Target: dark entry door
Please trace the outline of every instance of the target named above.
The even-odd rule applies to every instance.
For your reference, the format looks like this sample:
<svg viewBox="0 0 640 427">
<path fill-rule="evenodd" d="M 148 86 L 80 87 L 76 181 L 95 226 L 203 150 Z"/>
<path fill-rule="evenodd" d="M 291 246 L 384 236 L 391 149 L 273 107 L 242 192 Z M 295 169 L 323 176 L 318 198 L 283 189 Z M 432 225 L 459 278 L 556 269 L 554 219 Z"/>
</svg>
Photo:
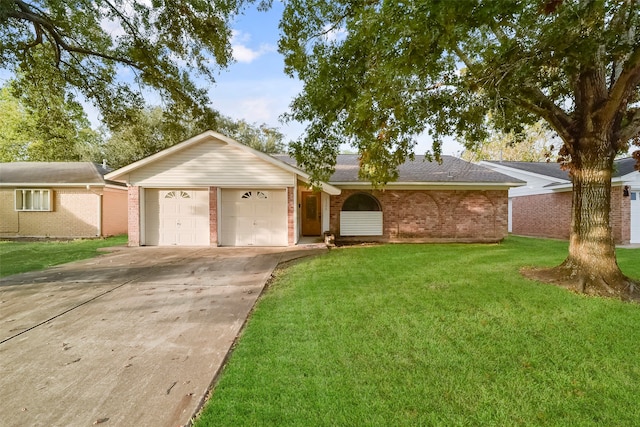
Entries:
<svg viewBox="0 0 640 427">
<path fill-rule="evenodd" d="M 321 233 L 321 210 L 320 205 L 321 197 L 320 193 L 304 192 L 302 194 L 302 236 L 319 236 Z"/>
</svg>

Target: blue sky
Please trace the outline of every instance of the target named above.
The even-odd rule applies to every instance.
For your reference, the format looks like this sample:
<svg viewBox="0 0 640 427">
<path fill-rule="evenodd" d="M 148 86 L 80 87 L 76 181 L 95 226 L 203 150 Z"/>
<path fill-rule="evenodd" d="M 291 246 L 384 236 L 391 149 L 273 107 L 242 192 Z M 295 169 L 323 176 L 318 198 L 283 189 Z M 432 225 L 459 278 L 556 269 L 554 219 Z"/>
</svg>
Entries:
<svg viewBox="0 0 640 427">
<path fill-rule="evenodd" d="M 209 92 L 213 107 L 225 115 L 237 119 L 243 119 L 251 123 L 266 124 L 280 129 L 285 135 L 285 141 L 296 139 L 304 132 L 304 125 L 297 123 L 282 124 L 279 120 L 280 115 L 286 112 L 293 98 L 302 88 L 302 83 L 296 79 L 291 78 L 284 73 L 284 64 L 282 55 L 277 52 L 277 44 L 279 36 L 278 24 L 284 7 L 282 3 L 276 0 L 268 12 L 259 12 L 252 6 L 244 14 L 237 17 L 232 27 L 234 31 L 232 42 L 236 62 L 220 73 L 215 84 Z M 457 154 L 462 150 L 462 146 L 450 140 L 444 143 L 443 154 Z M 427 136 L 419 137 L 415 154 L 423 154 L 431 146 Z"/>
</svg>

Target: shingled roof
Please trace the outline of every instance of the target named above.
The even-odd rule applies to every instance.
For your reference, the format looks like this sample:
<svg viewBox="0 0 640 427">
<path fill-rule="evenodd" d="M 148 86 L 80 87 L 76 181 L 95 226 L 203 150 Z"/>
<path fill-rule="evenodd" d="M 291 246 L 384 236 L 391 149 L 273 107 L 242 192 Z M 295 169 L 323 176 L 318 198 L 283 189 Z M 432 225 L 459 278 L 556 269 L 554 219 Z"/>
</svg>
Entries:
<svg viewBox="0 0 640 427">
<path fill-rule="evenodd" d="M 0 186 L 29 185 L 103 185 L 106 183 L 118 185 L 124 184 L 104 180 L 104 175 L 110 171 L 100 164 L 89 162 L 11 162 L 9 163 L 0 163 Z"/>
<path fill-rule="evenodd" d="M 524 182 L 506 175 L 494 171 L 486 167 L 474 164 L 452 156 L 442 156 L 442 163 L 426 161 L 425 156 L 415 156 L 415 160 L 406 162 L 399 167 L 399 176 L 396 183 L 472 183 L 479 184 L 483 183 L 490 184 L 513 184 L 517 185 L 524 184 Z M 341 154 L 337 156 L 336 170 L 328 182 L 334 185 L 365 182 L 358 177 L 359 166 L 359 156 L 355 154 Z M 274 155 L 275 158 L 292 165 L 296 166 L 295 160 L 286 155 Z"/>
<path fill-rule="evenodd" d="M 541 175 L 561 180 L 572 181 L 568 171 L 561 169 L 561 165 L 556 162 L 524 162 L 502 161 L 486 161 L 490 163 Z M 628 174 L 634 172 L 635 163 L 635 159 L 628 157 L 629 158 L 618 159 L 614 161 L 614 168 L 613 177 L 620 177 Z"/>
</svg>

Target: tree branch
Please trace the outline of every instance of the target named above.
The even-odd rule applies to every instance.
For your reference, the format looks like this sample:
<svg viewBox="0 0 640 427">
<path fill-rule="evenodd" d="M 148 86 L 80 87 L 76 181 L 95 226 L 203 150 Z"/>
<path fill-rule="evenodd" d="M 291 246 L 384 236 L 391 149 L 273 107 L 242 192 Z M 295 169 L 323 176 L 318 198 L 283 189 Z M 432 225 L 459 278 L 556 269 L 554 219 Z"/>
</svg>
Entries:
<svg viewBox="0 0 640 427">
<path fill-rule="evenodd" d="M 549 122 L 563 139 L 570 136 L 570 130 L 574 122 L 569 115 L 546 96 L 542 92 L 539 88 L 529 86 L 525 86 L 521 92 L 527 95 L 527 98 L 516 97 L 524 108 L 536 114 L 539 114 Z"/>
<path fill-rule="evenodd" d="M 633 110 L 630 118 L 626 124 L 622 127 L 616 136 L 621 143 L 625 143 L 637 136 L 640 135 L 640 107 Z"/>
<path fill-rule="evenodd" d="M 595 112 L 599 119 L 600 123 L 609 123 L 624 105 L 628 101 L 628 97 L 631 92 L 640 82 L 640 46 L 636 46 L 635 50 L 631 54 L 626 61 L 618 78 L 612 85 L 607 101 L 599 108 Z"/>
<path fill-rule="evenodd" d="M 42 36 L 38 36 L 38 32 L 45 32 L 47 36 L 52 42 L 56 51 L 56 66 L 60 61 L 61 51 L 72 52 L 92 56 L 125 64 L 136 68 L 140 68 L 135 62 L 123 57 L 120 57 L 70 44 L 65 41 L 64 35 L 60 33 L 59 29 L 54 22 L 44 15 L 38 15 L 31 10 L 29 5 L 20 0 L 14 0 L 20 11 L 9 11 L 7 15 L 10 18 L 31 22 L 36 30 L 36 39 L 25 46 L 26 48 L 33 47 L 38 44 L 42 43 Z"/>
</svg>

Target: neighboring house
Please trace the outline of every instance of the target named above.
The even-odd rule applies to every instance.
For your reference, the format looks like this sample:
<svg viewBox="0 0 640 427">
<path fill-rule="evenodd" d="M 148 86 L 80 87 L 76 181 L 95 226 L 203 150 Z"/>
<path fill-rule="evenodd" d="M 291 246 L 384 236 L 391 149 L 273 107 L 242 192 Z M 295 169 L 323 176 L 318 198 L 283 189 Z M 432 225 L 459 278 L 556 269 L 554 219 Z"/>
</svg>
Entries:
<svg viewBox="0 0 640 427">
<path fill-rule="evenodd" d="M 527 182 L 527 185 L 509 190 L 509 232 L 520 235 L 568 239 L 570 234 L 572 195 L 572 182 L 568 172 L 562 169 L 558 163 L 534 162 L 514 162 L 484 161 L 479 163 L 499 172 Z M 632 157 L 615 160 L 612 181 L 611 206 L 610 219 L 613 237 L 616 244 L 640 243 L 640 173 L 634 169 L 635 161 Z"/>
<path fill-rule="evenodd" d="M 328 183 L 322 183 L 318 192 L 311 191 L 309 174 L 297 168 L 289 156 L 271 156 L 257 151 L 215 132 L 208 131 L 149 157 L 107 174 L 107 179 L 125 182 L 129 189 L 129 245 L 280 246 L 296 245 L 303 236 L 334 235 L 337 240 L 374 241 L 426 241 L 497 242 L 507 235 L 507 200 L 509 188 L 524 183 L 482 167 L 445 155 L 443 165 L 416 160 L 400 167 L 400 180 L 387 185 L 383 191 L 372 190 L 370 184 L 357 179 L 358 161 L 355 155 L 339 156 L 336 172 Z"/>
<path fill-rule="evenodd" d="M 0 237 L 29 237 L 74 238 L 107 236 L 127 233 L 127 188 L 121 183 L 113 182 L 103 179 L 108 170 L 102 165 L 86 162 L 14 162 L 0 164 Z"/>
</svg>

